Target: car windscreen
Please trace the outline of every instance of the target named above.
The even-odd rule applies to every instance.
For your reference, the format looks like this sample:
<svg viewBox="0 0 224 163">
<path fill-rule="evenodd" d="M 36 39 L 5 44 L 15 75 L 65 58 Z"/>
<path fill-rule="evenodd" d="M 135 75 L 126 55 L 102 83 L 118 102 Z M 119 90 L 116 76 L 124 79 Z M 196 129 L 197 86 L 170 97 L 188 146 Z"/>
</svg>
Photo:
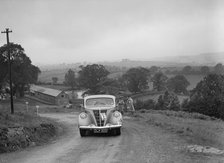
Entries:
<svg viewBox="0 0 224 163">
<path fill-rule="evenodd" d="M 114 105 L 114 100 L 111 98 L 89 98 L 91 99 L 87 99 L 86 102 L 86 107 L 101 107 L 110 106 Z"/>
</svg>

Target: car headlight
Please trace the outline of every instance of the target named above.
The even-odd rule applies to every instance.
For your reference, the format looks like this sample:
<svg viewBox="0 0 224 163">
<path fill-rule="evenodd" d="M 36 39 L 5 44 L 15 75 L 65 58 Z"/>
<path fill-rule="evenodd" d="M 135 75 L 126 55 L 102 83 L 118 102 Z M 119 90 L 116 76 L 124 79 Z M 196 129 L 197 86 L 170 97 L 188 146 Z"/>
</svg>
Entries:
<svg viewBox="0 0 224 163">
<path fill-rule="evenodd" d="M 116 112 L 113 113 L 113 116 L 117 118 L 120 117 L 120 113 L 116 111 Z"/>
<path fill-rule="evenodd" d="M 83 119 L 87 118 L 87 114 L 85 113 L 81 113 L 80 116 L 81 119 Z"/>
</svg>

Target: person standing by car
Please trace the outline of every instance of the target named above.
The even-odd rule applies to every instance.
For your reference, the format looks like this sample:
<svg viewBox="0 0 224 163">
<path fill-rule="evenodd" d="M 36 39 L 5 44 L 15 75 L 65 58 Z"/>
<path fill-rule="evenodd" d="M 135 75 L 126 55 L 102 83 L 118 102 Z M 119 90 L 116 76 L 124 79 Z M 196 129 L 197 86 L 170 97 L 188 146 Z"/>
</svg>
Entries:
<svg viewBox="0 0 224 163">
<path fill-rule="evenodd" d="M 119 99 L 118 104 L 118 108 L 122 115 L 124 114 L 124 111 L 125 103 L 123 99 Z"/>
<path fill-rule="evenodd" d="M 133 99 L 130 97 L 128 97 L 127 102 L 127 110 L 131 111 L 132 113 L 133 114 L 135 110 L 133 103 Z"/>
</svg>

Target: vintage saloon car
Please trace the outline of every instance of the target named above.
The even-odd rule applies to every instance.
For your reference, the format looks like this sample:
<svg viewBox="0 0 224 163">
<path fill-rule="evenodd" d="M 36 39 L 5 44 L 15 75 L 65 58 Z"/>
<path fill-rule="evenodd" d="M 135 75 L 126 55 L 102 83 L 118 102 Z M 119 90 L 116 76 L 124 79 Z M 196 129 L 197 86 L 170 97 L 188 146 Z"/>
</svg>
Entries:
<svg viewBox="0 0 224 163">
<path fill-rule="evenodd" d="M 97 133 L 111 133 L 114 135 L 120 135 L 121 131 L 122 123 L 122 114 L 116 109 L 115 96 L 109 95 L 89 95 L 91 96 L 84 97 L 84 103 L 83 108 L 84 106 L 84 111 L 79 114 L 78 121 L 78 126 L 80 131 L 80 135 L 85 137 L 87 133 L 92 133 L 90 132 Z"/>
</svg>

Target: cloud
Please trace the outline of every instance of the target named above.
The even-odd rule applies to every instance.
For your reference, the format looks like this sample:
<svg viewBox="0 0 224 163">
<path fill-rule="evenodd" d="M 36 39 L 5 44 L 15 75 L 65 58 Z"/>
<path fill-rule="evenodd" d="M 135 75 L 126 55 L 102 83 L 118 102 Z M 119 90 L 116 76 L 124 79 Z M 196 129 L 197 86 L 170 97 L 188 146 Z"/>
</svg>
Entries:
<svg viewBox="0 0 224 163">
<path fill-rule="evenodd" d="M 13 0 L 9 1 L 0 1 L 0 19 L 1 23 L 0 28 L 10 27 L 13 31 L 9 38 L 15 42 L 20 43 L 25 49 L 27 54 L 36 62 L 63 62 L 88 61 L 116 60 L 124 58 L 136 59 L 140 58 L 149 60 L 160 56 L 197 54 L 203 52 L 220 51 L 224 51 L 222 44 L 224 40 L 224 26 L 223 19 L 224 15 L 223 8 L 223 1 L 217 0 L 170 0 L 169 2 L 165 0 L 124 0 L 120 1 L 116 0 L 111 1 L 93 0 L 87 0 L 83 1 L 75 0 L 67 0 L 63 1 L 57 0 L 40 0 L 36 1 L 22 0 L 20 1 Z M 5 42 L 5 38 L 0 38 L 0 43 Z"/>
</svg>

